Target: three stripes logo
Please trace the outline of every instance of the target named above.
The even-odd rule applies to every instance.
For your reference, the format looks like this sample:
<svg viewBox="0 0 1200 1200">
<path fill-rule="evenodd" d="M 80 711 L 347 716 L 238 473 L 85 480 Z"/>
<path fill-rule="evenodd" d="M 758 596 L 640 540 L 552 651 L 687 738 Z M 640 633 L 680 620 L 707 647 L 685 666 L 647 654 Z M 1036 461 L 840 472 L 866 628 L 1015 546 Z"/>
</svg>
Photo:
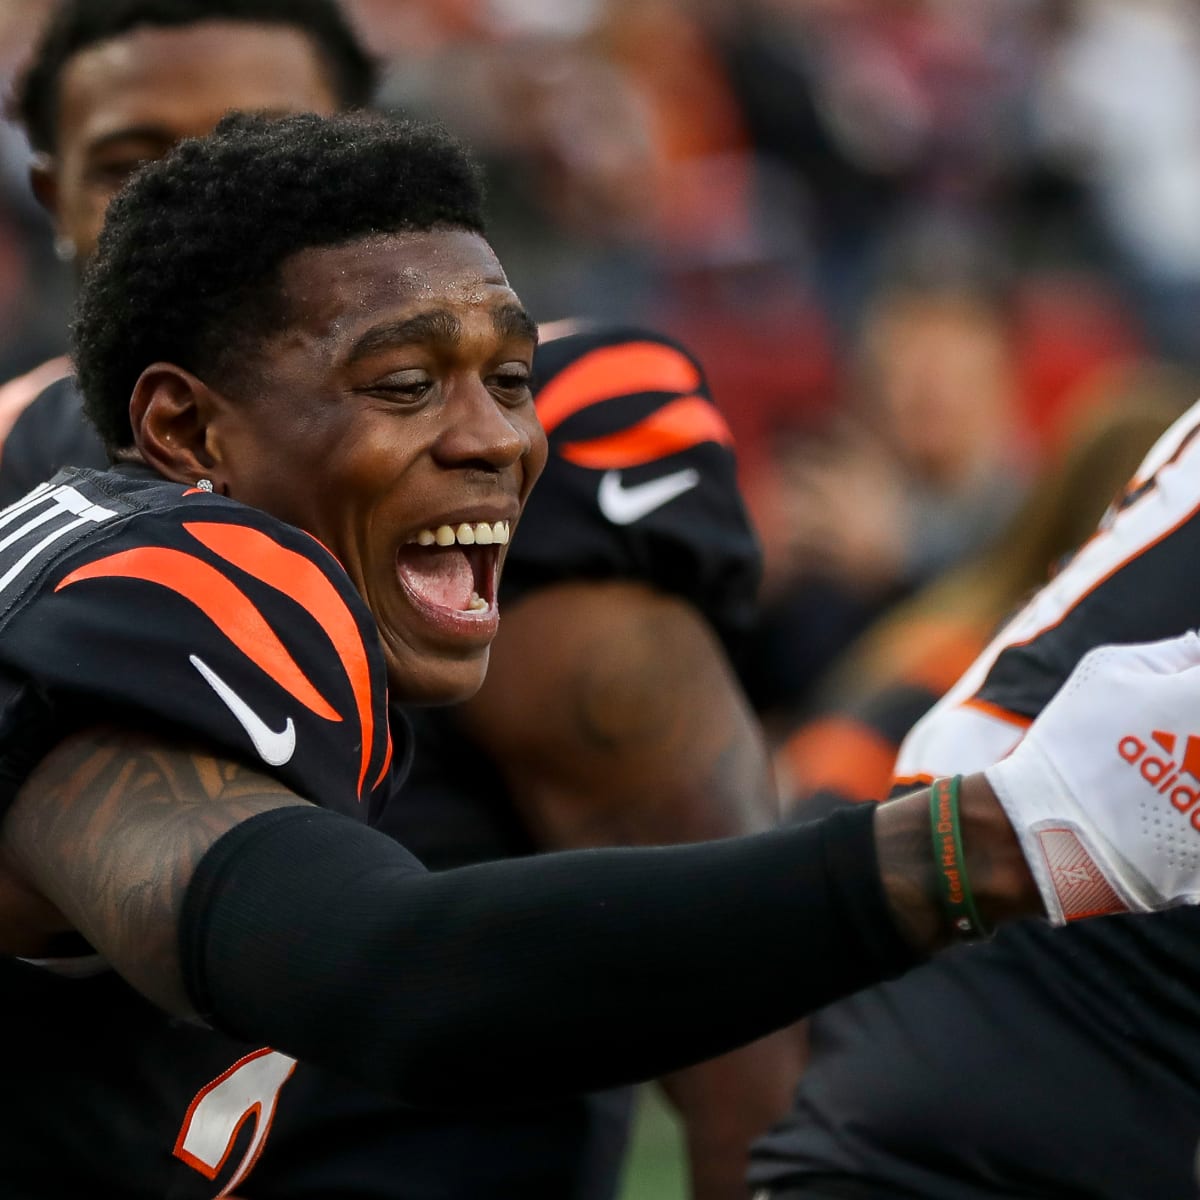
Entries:
<svg viewBox="0 0 1200 1200">
<path fill-rule="evenodd" d="M 1137 768 L 1141 776 L 1160 794 L 1166 796 L 1178 811 L 1190 814 L 1191 825 L 1200 831 L 1200 737 L 1188 734 L 1185 740 L 1173 733 L 1157 730 L 1151 734 L 1151 745 L 1132 734 L 1122 738 L 1117 747 L 1121 759 Z"/>
</svg>

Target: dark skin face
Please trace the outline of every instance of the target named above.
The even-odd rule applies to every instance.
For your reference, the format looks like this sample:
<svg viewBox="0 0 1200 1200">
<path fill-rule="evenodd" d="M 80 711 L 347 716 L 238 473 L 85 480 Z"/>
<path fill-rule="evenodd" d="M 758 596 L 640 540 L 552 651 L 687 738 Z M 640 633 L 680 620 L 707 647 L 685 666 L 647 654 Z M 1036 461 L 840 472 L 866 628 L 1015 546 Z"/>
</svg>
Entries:
<svg viewBox="0 0 1200 1200">
<path fill-rule="evenodd" d="M 41 156 L 32 170 L 33 189 L 54 220 L 60 235 L 74 243 L 79 258 L 85 260 L 93 253 L 108 204 L 136 168 L 161 157 L 181 139 L 207 135 L 229 110 L 286 114 L 308 112 L 330 115 L 340 107 L 317 48 L 306 34 L 286 26 L 215 20 L 173 28 L 146 27 L 86 48 L 70 59 L 61 75 L 56 149 L 52 157 Z"/>
<path fill-rule="evenodd" d="M 498 619 L 495 597 L 503 546 L 418 546 L 422 532 L 514 524 L 547 455 L 528 384 L 537 334 L 485 239 L 463 230 L 377 236 L 342 246 L 303 251 L 284 263 L 281 274 L 288 324 L 255 354 L 242 379 L 220 390 L 171 365 L 149 367 L 136 387 L 130 411 L 140 454 L 163 475 L 189 484 L 207 476 L 218 491 L 270 513 L 313 534 L 338 557 L 376 618 L 388 664 L 393 699 L 425 703 L 453 702 L 474 693 L 482 680 Z M 447 573 L 455 583 L 437 604 L 409 584 Z M 476 611 L 467 611 L 472 588 L 480 595 Z"/>
</svg>

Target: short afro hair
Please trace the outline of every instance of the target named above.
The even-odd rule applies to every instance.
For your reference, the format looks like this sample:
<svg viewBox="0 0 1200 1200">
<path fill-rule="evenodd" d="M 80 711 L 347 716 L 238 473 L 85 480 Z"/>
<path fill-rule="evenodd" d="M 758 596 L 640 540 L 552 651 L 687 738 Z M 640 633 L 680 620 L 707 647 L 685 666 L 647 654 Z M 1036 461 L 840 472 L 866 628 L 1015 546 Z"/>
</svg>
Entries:
<svg viewBox="0 0 1200 1200">
<path fill-rule="evenodd" d="M 171 362 L 220 387 L 237 383 L 261 342 L 285 326 L 288 315 L 280 290 L 282 264 L 298 252 L 393 233 L 456 228 L 484 234 L 482 177 L 466 150 L 441 128 L 361 113 L 325 118 L 309 114 L 279 118 L 236 113 L 225 117 L 209 137 L 182 141 L 164 158 L 141 169 L 110 205 L 95 257 L 83 279 L 72 330 L 76 368 L 86 411 L 111 451 L 133 445 L 128 406 L 137 379 L 155 361 Z"/>
<path fill-rule="evenodd" d="M 92 46 L 123 35 L 139 27 L 176 27 L 217 20 L 283 25 L 308 35 L 324 61 L 334 92 L 342 108 L 361 108 L 371 102 L 377 81 L 377 67 L 360 42 L 336 0 L 64 0 L 43 33 L 31 59 L 14 88 L 9 107 L 12 117 L 24 126 L 34 150 L 50 154 L 56 149 L 60 77 L 66 65 L 75 55 Z"/>
</svg>

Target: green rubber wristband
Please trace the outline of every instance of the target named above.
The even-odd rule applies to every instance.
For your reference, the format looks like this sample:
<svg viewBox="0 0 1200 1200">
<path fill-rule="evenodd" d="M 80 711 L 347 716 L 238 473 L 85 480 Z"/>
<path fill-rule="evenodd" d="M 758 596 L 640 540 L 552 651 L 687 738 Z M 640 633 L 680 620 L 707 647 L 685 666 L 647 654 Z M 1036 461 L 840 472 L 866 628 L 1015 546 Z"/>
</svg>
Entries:
<svg viewBox="0 0 1200 1200">
<path fill-rule="evenodd" d="M 959 793 L 961 776 L 935 780 L 930 791 L 930 810 L 935 869 L 944 911 L 950 924 L 962 938 L 984 938 L 990 933 L 981 919 L 970 886 L 965 863 L 959 815 Z"/>
</svg>

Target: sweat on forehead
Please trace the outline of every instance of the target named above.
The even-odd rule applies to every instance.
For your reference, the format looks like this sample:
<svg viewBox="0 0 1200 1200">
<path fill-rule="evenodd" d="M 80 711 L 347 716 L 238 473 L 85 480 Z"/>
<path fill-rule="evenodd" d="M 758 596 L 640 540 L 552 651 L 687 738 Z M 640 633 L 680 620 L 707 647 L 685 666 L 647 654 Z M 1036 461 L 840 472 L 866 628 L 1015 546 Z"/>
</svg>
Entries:
<svg viewBox="0 0 1200 1200">
<path fill-rule="evenodd" d="M 138 377 L 154 361 L 169 361 L 201 375 L 226 371 L 231 358 L 279 321 L 279 266 L 301 250 L 344 244 L 374 235 L 447 229 L 483 234 L 483 191 L 480 173 L 462 146 L 437 127 L 344 113 L 329 119 L 310 115 L 271 119 L 236 114 L 224 120 L 211 137 L 186 141 L 160 161 L 144 168 L 111 205 L 97 252 L 81 287 L 73 333 L 78 373 L 88 410 L 110 448 L 130 445 L 127 402 Z"/>
</svg>

